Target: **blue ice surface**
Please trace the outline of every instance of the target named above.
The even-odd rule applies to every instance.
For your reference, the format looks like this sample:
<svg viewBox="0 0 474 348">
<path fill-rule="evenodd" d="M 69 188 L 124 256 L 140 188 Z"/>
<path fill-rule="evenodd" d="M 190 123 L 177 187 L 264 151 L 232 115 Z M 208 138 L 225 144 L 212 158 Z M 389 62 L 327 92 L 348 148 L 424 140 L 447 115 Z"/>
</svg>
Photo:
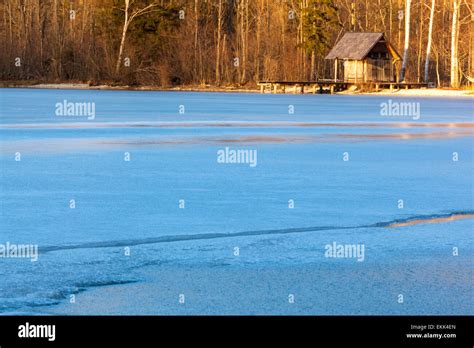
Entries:
<svg viewBox="0 0 474 348">
<path fill-rule="evenodd" d="M 474 102 L 472 97 L 459 98 L 376 96 L 320 95 L 275 95 L 267 94 L 259 95 L 248 93 L 221 93 L 130 91 L 62 90 L 2 89 L 0 99 L 2 111 L 1 123 L 60 123 L 68 121 L 61 117 L 55 117 L 56 104 L 65 102 L 95 102 L 96 114 L 95 122 L 134 121 L 226 120 L 255 121 L 343 121 L 360 122 L 374 121 L 378 122 L 399 121 L 391 117 L 380 117 L 381 105 L 390 101 L 408 103 L 420 103 L 421 121 L 430 122 L 473 122 Z M 294 114 L 288 114 L 290 104 L 294 107 Z M 184 106 L 184 114 L 179 113 L 180 105 Z M 404 122 L 414 122 L 409 117 Z M 71 118 L 70 122 L 78 121 Z"/>
<path fill-rule="evenodd" d="M 473 123 L 473 98 L 410 98 L 379 96 L 280 95 L 156 92 L 0 89 L 0 243 L 37 244 L 43 250 L 37 263 L 24 259 L 0 259 L 0 312 L 41 313 L 68 300 L 69 295 L 100 287 L 152 282 L 148 267 L 176 267 L 175 277 L 180 277 L 180 269 L 214 267 L 239 274 L 265 268 L 264 287 L 272 287 L 274 295 L 296 291 L 307 303 L 290 310 L 248 283 L 235 286 L 229 293 L 219 281 L 201 280 L 201 296 L 195 300 L 201 305 L 213 297 L 205 292 L 215 285 L 234 300 L 249 293 L 261 299 L 242 311 L 238 301 L 223 301 L 206 312 L 199 306 L 188 308 L 190 314 L 473 314 L 473 224 L 471 219 L 439 224 L 423 224 L 394 229 L 372 226 L 378 223 L 455 213 L 473 213 L 473 127 L 446 127 L 437 123 Z M 56 102 L 95 102 L 97 118 L 88 121 L 54 116 Z M 381 117 L 380 104 L 389 101 L 420 102 L 420 120 Z M 365 261 L 325 258 L 325 246 L 332 243 L 365 245 Z M 257 150 L 257 166 L 217 163 L 217 151 L 226 148 Z M 292 122 L 326 123 L 317 127 L 291 126 Z M 248 126 L 217 124 L 222 121 L 246 122 Z M 171 127 L 154 127 L 154 122 L 176 122 Z M 392 127 L 390 122 L 410 123 L 416 127 Z M 396 301 L 401 292 L 408 300 L 403 307 Z M 133 250 L 131 257 L 122 255 L 126 244 Z M 170 307 L 165 314 L 181 313 L 181 309 Z M 145 310 L 136 305 L 130 313 L 141 314 Z M 242 252 L 238 258 L 232 253 L 236 245 Z M 69 200 L 75 199 L 76 209 L 69 209 Z M 311 231 L 299 232 L 292 229 L 313 227 Z M 159 314 L 159 309 L 148 308 L 146 313 Z M 124 152 L 131 154 L 131 162 L 124 161 Z M 21 152 L 21 161 L 14 161 L 15 152 Z M 377 127 L 356 125 L 360 123 L 376 123 Z M 288 114 L 288 105 L 294 106 L 295 114 Z M 185 209 L 178 209 L 181 198 L 185 201 Z M 179 114 L 179 105 L 185 105 L 185 114 Z M 192 125 L 196 121 L 206 121 L 205 126 Z M 289 200 L 294 200 L 294 209 L 288 209 Z M 289 290 L 288 281 L 299 285 Z M 458 248 L 459 256 L 453 256 L 453 248 Z M 325 302 L 314 302 L 324 294 Z M 347 151 L 350 161 L 342 161 Z M 417 121 L 429 124 L 417 127 Z M 460 160 L 453 161 L 454 151 Z M 192 123 L 180 128 L 179 123 Z"/>
</svg>

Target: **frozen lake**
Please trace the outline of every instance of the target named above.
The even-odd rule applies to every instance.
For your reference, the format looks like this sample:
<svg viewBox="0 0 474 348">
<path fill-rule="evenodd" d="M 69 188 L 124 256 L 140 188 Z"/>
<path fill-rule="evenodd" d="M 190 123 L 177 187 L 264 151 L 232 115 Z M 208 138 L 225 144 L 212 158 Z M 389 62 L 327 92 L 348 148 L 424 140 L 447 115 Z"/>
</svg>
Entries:
<svg viewBox="0 0 474 348">
<path fill-rule="evenodd" d="M 474 98 L 410 98 L 379 96 L 279 95 L 157 92 L 0 89 L 0 245 L 13 244 L 38 245 L 39 255 L 36 263 L 27 258 L 0 257 L 0 313 L 64 314 L 474 314 L 474 289 L 473 180 Z M 332 246 L 347 246 L 343 254 L 329 257 L 327 251 Z M 352 245 L 358 250 L 358 255 L 347 254 Z M 446 218 L 460 219 L 443 223 Z"/>
</svg>

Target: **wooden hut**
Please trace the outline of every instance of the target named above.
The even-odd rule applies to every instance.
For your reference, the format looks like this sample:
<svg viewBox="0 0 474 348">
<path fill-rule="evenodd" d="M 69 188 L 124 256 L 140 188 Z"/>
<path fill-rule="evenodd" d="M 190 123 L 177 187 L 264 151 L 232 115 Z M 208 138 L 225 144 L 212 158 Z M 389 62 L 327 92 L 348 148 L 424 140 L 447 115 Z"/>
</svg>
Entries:
<svg viewBox="0 0 474 348">
<path fill-rule="evenodd" d="M 396 67 L 397 63 L 401 62 L 401 57 L 391 45 L 385 37 L 384 33 L 375 33 L 347 32 L 326 57 L 326 59 L 335 61 L 334 66 L 334 80 L 352 83 L 393 82 L 397 82 L 397 75 L 398 67 Z M 339 71 L 342 65 L 343 71 L 342 76 L 339 78 Z"/>
</svg>

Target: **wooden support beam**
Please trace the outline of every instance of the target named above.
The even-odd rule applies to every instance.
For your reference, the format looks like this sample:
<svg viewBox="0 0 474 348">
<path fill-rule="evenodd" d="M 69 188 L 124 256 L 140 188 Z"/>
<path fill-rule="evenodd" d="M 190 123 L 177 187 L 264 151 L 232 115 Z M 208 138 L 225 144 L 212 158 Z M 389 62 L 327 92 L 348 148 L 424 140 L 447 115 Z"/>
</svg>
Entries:
<svg viewBox="0 0 474 348">
<path fill-rule="evenodd" d="M 363 81 L 366 82 L 367 82 L 367 62 L 366 58 L 363 62 Z"/>
<path fill-rule="evenodd" d="M 355 61 L 355 82 L 357 85 L 358 80 L 357 82 L 358 78 L 358 63 L 359 62 Z"/>
</svg>

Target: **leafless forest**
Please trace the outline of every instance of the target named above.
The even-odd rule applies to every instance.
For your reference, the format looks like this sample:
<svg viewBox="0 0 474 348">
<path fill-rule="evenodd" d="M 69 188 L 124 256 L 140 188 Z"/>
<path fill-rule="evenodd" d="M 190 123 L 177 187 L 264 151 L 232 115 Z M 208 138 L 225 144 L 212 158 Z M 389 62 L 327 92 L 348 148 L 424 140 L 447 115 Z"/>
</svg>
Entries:
<svg viewBox="0 0 474 348">
<path fill-rule="evenodd" d="M 332 63 L 324 59 L 325 55 L 343 34 L 349 31 L 384 32 L 403 58 L 402 79 L 414 82 L 434 82 L 439 86 L 461 87 L 474 82 L 474 56 L 474 6 L 472 0 L 164 0 L 156 1 L 132 0 L 1 0 L 0 5 L 1 46 L 0 51 L 1 80 L 18 81 L 28 80 L 48 82 L 87 81 L 94 84 L 104 83 L 161 86 L 210 84 L 215 85 L 253 86 L 259 80 L 310 80 L 332 77 Z"/>
</svg>

